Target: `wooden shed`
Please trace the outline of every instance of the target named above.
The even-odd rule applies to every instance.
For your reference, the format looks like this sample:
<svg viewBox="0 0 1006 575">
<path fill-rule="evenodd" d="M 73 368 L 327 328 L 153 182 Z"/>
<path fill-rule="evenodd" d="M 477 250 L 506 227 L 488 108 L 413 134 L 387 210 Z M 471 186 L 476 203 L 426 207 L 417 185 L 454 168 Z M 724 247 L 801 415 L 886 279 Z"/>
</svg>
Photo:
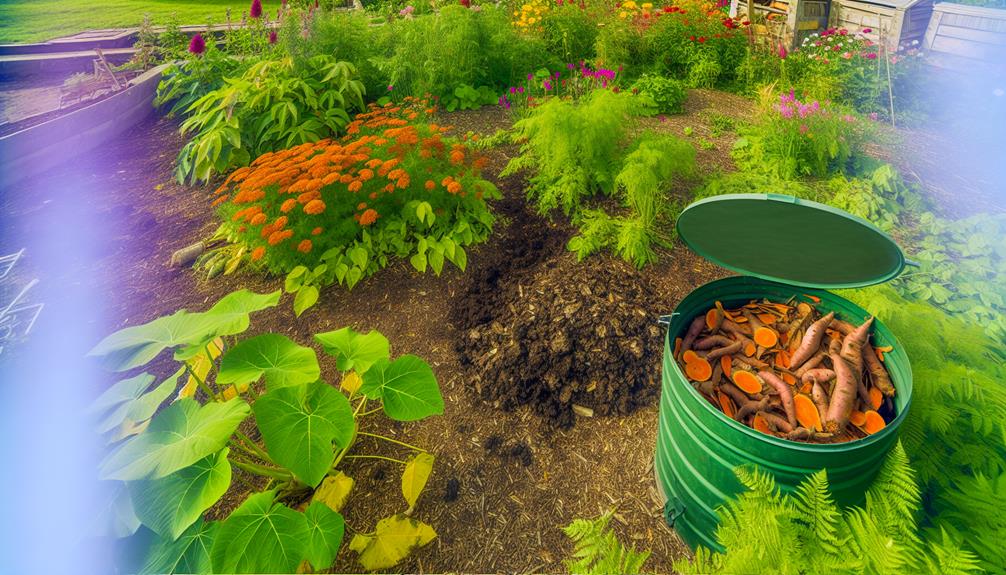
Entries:
<svg viewBox="0 0 1006 575">
<path fill-rule="evenodd" d="M 922 43 L 933 10 L 934 0 L 833 0 L 831 10 L 831 25 L 836 28 L 844 28 L 853 33 L 871 30 L 864 34 L 873 41 L 884 44 L 890 49 L 894 50 L 903 45 L 910 45 L 914 42 Z"/>
<path fill-rule="evenodd" d="M 924 45 L 927 50 L 928 59 L 933 65 L 965 71 L 983 66 L 1002 69 L 1006 62 L 1006 10 L 947 3 L 940 3 L 935 5 L 924 40 Z"/>
<path fill-rule="evenodd" d="M 781 43 L 790 48 L 798 47 L 803 39 L 811 34 L 825 30 L 828 26 L 829 10 L 832 0 L 733 0 L 731 7 L 731 15 L 747 15 L 755 25 L 755 32 L 769 39 L 773 44 Z"/>
</svg>

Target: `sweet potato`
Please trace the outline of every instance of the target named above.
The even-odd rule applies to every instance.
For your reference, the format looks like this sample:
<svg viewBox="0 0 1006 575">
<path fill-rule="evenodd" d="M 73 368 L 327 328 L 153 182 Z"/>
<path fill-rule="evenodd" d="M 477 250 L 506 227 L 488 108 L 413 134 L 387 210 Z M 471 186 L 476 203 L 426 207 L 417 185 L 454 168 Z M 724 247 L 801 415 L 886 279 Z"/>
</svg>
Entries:
<svg viewBox="0 0 1006 575">
<path fill-rule="evenodd" d="M 854 410 L 850 413 L 849 422 L 856 427 L 864 427 L 866 420 L 866 416 L 864 412 L 856 410 Z"/>
<path fill-rule="evenodd" d="M 728 396 L 721 392 L 718 392 L 718 400 L 723 412 L 729 417 L 733 419 L 736 413 L 736 409 L 733 402 Z"/>
<path fill-rule="evenodd" d="M 808 370 L 801 376 L 801 381 L 805 383 L 809 382 L 812 383 L 817 382 L 823 384 L 828 382 L 835 378 L 835 372 L 832 370 L 824 368 L 817 368 Z"/>
<path fill-rule="evenodd" d="M 826 414 L 829 406 L 829 400 L 827 391 L 822 382 L 814 381 L 812 388 L 811 396 L 820 414 Z"/>
<path fill-rule="evenodd" d="M 818 367 L 828 355 L 823 351 L 819 351 L 796 370 L 792 371 L 798 378 L 802 378 L 803 374 L 810 370 Z M 794 366 L 791 355 L 790 364 L 790 369 L 793 370 Z"/>
<path fill-rule="evenodd" d="M 792 388 L 781 379 L 773 372 L 762 370 L 757 375 L 766 383 L 776 390 L 781 400 L 783 408 L 787 416 L 787 419 L 791 427 L 795 427 L 797 422 Z"/>
<path fill-rule="evenodd" d="M 865 422 L 862 429 L 868 434 L 872 435 L 880 431 L 886 427 L 886 423 L 882 417 L 875 411 L 872 410 L 865 412 Z"/>
<path fill-rule="evenodd" d="M 746 365 L 753 367 L 757 369 L 764 369 L 768 367 L 766 363 L 751 357 L 746 356 L 742 354 L 738 354 L 733 356 L 735 360 L 741 364 Z"/>
<path fill-rule="evenodd" d="M 735 404 L 741 405 L 752 399 L 760 400 L 763 396 L 758 393 L 751 394 L 750 396 L 731 383 L 723 383 L 719 386 L 719 390 L 727 395 L 734 400 Z"/>
<path fill-rule="evenodd" d="M 705 322 L 706 326 L 710 332 L 715 332 L 719 330 L 724 318 L 724 313 L 718 301 L 717 306 L 708 310 L 705 316 Z"/>
<path fill-rule="evenodd" d="M 720 363 L 723 374 L 728 378 L 730 378 L 732 373 L 732 360 L 729 355 L 725 355 L 720 358 Z"/>
<path fill-rule="evenodd" d="M 685 352 L 692 349 L 692 345 L 705 326 L 705 321 L 704 316 L 700 316 L 693 319 L 683 339 L 681 348 L 682 352 Z"/>
<path fill-rule="evenodd" d="M 849 415 L 853 409 L 858 392 L 858 386 L 856 377 L 848 363 L 837 352 L 830 355 L 836 375 L 836 384 L 831 396 L 826 418 L 825 428 L 829 431 L 835 432 L 843 430 L 848 421 Z"/>
<path fill-rule="evenodd" d="M 771 430 L 767 422 L 763 416 L 760 413 L 755 415 L 752 421 L 752 427 L 757 430 L 763 433 L 767 434 L 771 434 Z"/>
<path fill-rule="evenodd" d="M 695 341 L 691 349 L 700 350 L 708 350 L 716 347 L 730 345 L 735 341 L 723 335 L 711 335 Z"/>
<path fill-rule="evenodd" d="M 791 369 L 797 369 L 817 352 L 826 329 L 834 317 L 834 312 L 830 312 L 812 324 L 804 335 L 800 345 L 791 356 L 790 361 Z"/>
<path fill-rule="evenodd" d="M 869 338 L 869 334 L 874 318 L 870 317 L 861 325 L 844 337 L 841 351 L 841 355 L 849 364 L 857 374 L 861 373 L 863 369 L 863 350 L 866 345 Z"/>
<path fill-rule="evenodd" d="M 721 357 L 731 355 L 740 351 L 743 346 L 743 342 L 737 341 L 725 346 L 711 350 L 705 358 L 711 361 Z"/>
<path fill-rule="evenodd" d="M 870 401 L 870 405 L 874 411 L 879 409 L 883 402 L 883 396 L 880 390 L 876 386 L 869 389 L 868 393 Z"/>
<path fill-rule="evenodd" d="M 711 376 L 713 371 L 709 362 L 703 358 L 698 358 L 686 363 L 685 371 L 688 378 L 694 381 L 707 381 Z"/>
<path fill-rule="evenodd" d="M 686 365 L 700 358 L 698 354 L 693 350 L 689 349 L 689 350 L 684 351 L 681 357 L 682 360 Z"/>
<path fill-rule="evenodd" d="M 741 421 L 750 414 L 766 410 L 769 405 L 769 400 L 766 396 L 757 401 L 753 400 L 748 400 L 740 407 L 735 415 L 736 420 Z"/>
<path fill-rule="evenodd" d="M 871 375 L 874 386 L 884 395 L 890 397 L 895 396 L 895 389 L 892 383 L 889 375 L 886 369 L 873 349 L 869 346 L 864 346 L 862 354 L 865 366 L 867 370 Z"/>
<path fill-rule="evenodd" d="M 788 369 L 790 362 L 789 355 L 786 351 L 781 349 L 776 354 L 774 359 L 774 363 L 775 367 L 782 369 Z"/>
<path fill-rule="evenodd" d="M 764 348 L 769 349 L 775 347 L 778 342 L 778 335 L 772 328 L 762 326 L 756 329 L 753 336 L 755 343 Z"/>
<path fill-rule="evenodd" d="M 757 413 L 756 417 L 760 416 L 769 426 L 769 427 L 782 432 L 787 433 L 792 431 L 794 426 L 789 423 L 786 419 L 769 412 L 763 411 Z"/>
<path fill-rule="evenodd" d="M 726 318 L 722 324 L 721 329 L 728 332 L 744 336 L 749 336 L 753 333 L 750 326 L 744 326 Z"/>
</svg>

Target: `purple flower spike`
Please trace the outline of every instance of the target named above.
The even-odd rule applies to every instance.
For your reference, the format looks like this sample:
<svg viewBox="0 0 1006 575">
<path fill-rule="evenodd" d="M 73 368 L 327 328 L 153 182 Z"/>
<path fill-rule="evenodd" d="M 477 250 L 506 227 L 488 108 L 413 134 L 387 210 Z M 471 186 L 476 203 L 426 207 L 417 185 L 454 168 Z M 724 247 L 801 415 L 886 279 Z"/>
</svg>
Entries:
<svg viewBox="0 0 1006 575">
<path fill-rule="evenodd" d="M 249 12 L 249 16 L 256 19 L 261 17 L 263 13 L 262 5 L 261 0 L 252 0 Z"/>
<path fill-rule="evenodd" d="M 269 37 L 269 43 L 273 45 L 277 43 L 278 37 L 277 31 L 274 30 L 270 32 Z"/>
<path fill-rule="evenodd" d="M 188 50 L 191 53 L 195 55 L 200 55 L 204 53 L 206 48 L 206 45 L 204 40 L 200 34 L 196 33 L 192 38 L 189 45 Z"/>
</svg>

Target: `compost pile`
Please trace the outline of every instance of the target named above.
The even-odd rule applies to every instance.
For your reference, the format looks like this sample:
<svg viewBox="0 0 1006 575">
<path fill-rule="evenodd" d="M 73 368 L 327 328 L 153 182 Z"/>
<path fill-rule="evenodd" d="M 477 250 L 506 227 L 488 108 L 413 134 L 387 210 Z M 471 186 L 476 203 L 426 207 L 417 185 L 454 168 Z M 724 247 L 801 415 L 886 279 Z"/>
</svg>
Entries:
<svg viewBox="0 0 1006 575">
<path fill-rule="evenodd" d="M 455 314 L 455 324 L 461 331 L 459 353 L 477 392 L 485 399 L 505 409 L 528 405 L 560 427 L 570 427 L 577 416 L 625 414 L 653 399 L 658 394 L 662 337 L 653 310 L 659 309 L 654 290 L 628 265 L 605 257 L 578 264 L 560 245 L 558 251 L 529 267 L 487 270 L 496 291 L 490 297 L 482 290 L 464 299 Z"/>
<path fill-rule="evenodd" d="M 870 345 L 871 317 L 859 326 L 838 319 L 833 312 L 823 315 L 807 302 L 775 303 L 763 300 L 751 302 L 737 309 L 724 309 L 720 301 L 704 315 L 694 318 L 684 336 L 675 341 L 675 357 L 693 386 L 713 405 L 730 417 L 764 433 L 793 440 L 821 443 L 852 441 L 880 431 L 895 416 L 893 400 L 895 389 L 883 362 L 883 354 L 892 350 Z"/>
</svg>

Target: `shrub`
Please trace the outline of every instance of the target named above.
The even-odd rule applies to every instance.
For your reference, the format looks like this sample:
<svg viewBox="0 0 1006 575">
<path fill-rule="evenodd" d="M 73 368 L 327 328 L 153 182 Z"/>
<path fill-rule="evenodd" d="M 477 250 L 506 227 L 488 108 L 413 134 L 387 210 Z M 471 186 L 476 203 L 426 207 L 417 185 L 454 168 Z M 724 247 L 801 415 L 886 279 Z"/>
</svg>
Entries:
<svg viewBox="0 0 1006 575">
<path fill-rule="evenodd" d="M 584 5 L 578 5 L 571 1 L 565 3 L 561 0 L 557 0 L 557 7 L 545 12 L 541 19 L 541 34 L 550 53 L 563 62 L 574 62 L 593 59 L 595 52 L 595 44 L 598 33 L 598 26 L 596 20 L 586 9 Z"/>
<path fill-rule="evenodd" d="M 223 172 L 232 167 L 246 165 L 251 159 L 264 153 L 340 134 L 350 119 L 349 113 L 355 109 L 363 109 L 363 86 L 355 77 L 355 68 L 351 63 L 338 61 L 331 56 L 314 56 L 298 68 L 290 57 L 254 63 L 239 78 L 229 79 L 225 86 L 208 93 L 190 105 L 187 111 L 191 116 L 180 126 L 183 134 L 193 134 L 192 139 L 180 150 L 176 172 L 179 181 L 208 180 L 213 174 Z"/>
<path fill-rule="evenodd" d="M 117 382 L 89 408 L 110 448 L 98 472 L 107 485 L 118 537 L 130 536 L 143 524 L 153 535 L 141 564 L 122 571 L 149 573 L 291 573 L 305 569 L 306 561 L 314 572 L 329 570 L 342 546 L 345 524 L 340 512 L 352 492 L 354 481 L 346 472 L 348 462 L 359 456 L 358 437 L 384 441 L 406 454 L 402 464 L 402 511 L 377 522 L 374 534 L 356 533 L 349 545 L 365 570 L 388 569 L 436 536 L 433 528 L 411 517 L 431 472 L 435 457 L 422 448 L 375 433 L 373 413 L 380 411 L 393 422 L 415 421 L 443 413 L 444 404 L 434 372 L 424 360 L 411 354 L 391 359 L 388 340 L 375 330 L 363 335 L 348 328 L 314 335 L 314 341 L 335 360 L 331 381 L 341 381 L 339 388 L 320 379 L 321 369 L 315 350 L 275 333 L 236 338 L 249 328 L 250 314 L 277 305 L 281 293 L 257 294 L 243 290 L 224 297 L 206 313 L 181 311 L 111 334 L 90 351 L 115 372 L 143 367 L 169 351 L 180 370 L 151 389 L 156 377 L 146 372 Z M 225 518 L 211 521 L 209 511 L 231 488 L 233 466 L 268 483 L 264 490 L 254 490 Z M 232 493 L 244 498 L 248 482 Z M 286 504 L 305 503 L 299 512 Z"/>
<path fill-rule="evenodd" d="M 852 163 L 862 152 L 869 128 L 865 122 L 835 106 L 823 105 L 819 101 L 801 102 L 792 92 L 780 95 L 776 103 L 769 106 L 771 91 L 766 90 L 763 95 L 763 104 L 758 122 L 741 130 L 742 138 L 735 144 L 735 155 L 739 162 L 750 169 L 773 172 L 786 180 L 801 175 L 824 176 L 833 173 L 844 173 L 850 169 Z"/>
<path fill-rule="evenodd" d="M 242 74 L 251 62 L 231 57 L 223 51 L 218 49 L 211 43 L 202 55 L 197 55 L 186 52 L 187 58 L 169 65 L 164 71 L 158 85 L 154 105 L 159 107 L 171 103 L 168 115 L 185 114 L 198 99 L 224 86 L 225 78 Z"/>
<path fill-rule="evenodd" d="M 668 114 L 677 114 L 683 112 L 683 104 L 686 98 L 686 92 L 682 83 L 676 80 L 655 75 L 643 74 L 632 86 L 633 92 L 647 96 L 654 101 L 657 112 Z"/>
<path fill-rule="evenodd" d="M 494 220 L 485 201 L 499 196 L 495 186 L 479 176 L 484 161 L 461 143 L 441 136 L 448 128 L 426 123 L 426 101 L 409 101 L 403 106 L 372 106 L 369 112 L 357 116 L 341 140 L 321 140 L 258 157 L 250 167 L 235 171 L 218 191 L 219 214 L 224 220 L 222 232 L 240 251 L 229 258 L 249 258 L 275 273 L 291 273 L 291 292 L 304 285 L 310 286 L 297 311 L 305 309 L 304 298 L 316 300 L 316 286 L 336 282 L 350 287 L 387 265 L 391 257 L 409 257 L 416 270 L 423 271 L 430 267 L 439 275 L 446 259 L 463 270 L 467 260 L 464 246 L 486 240 Z"/>
<path fill-rule="evenodd" d="M 582 258 L 604 247 L 612 248 L 625 259 L 641 266 L 656 259 L 650 244 L 657 240 L 655 224 L 666 206 L 661 194 L 675 177 L 690 172 L 694 164 L 694 149 L 688 144 L 668 136 L 647 135 L 626 148 L 631 116 L 644 112 L 646 102 L 628 94 L 605 90 L 596 90 L 579 101 L 550 99 L 514 125 L 518 138 L 525 140 L 520 155 L 509 163 L 502 176 L 527 168 L 534 170 L 527 194 L 543 215 L 561 208 L 580 228 L 580 234 L 571 240 L 568 247 Z M 617 197 L 628 214 L 613 217 L 603 210 L 590 208 L 588 202 L 598 195 Z"/>
</svg>

